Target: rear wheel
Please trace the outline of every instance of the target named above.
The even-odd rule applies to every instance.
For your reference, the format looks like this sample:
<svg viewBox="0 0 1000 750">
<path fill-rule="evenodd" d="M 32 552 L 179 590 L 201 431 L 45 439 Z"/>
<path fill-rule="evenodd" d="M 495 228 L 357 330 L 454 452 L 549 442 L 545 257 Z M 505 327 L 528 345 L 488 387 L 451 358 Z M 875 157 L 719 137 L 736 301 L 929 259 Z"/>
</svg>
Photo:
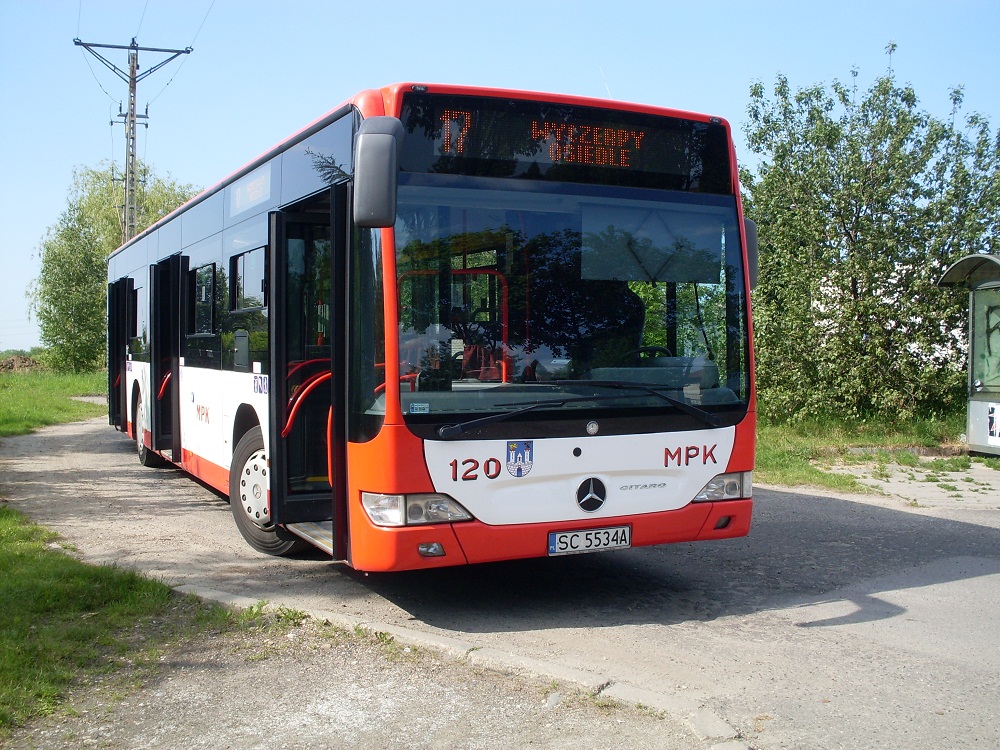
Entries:
<svg viewBox="0 0 1000 750">
<path fill-rule="evenodd" d="M 138 458 L 141 465 L 147 467 L 158 467 L 164 465 L 164 460 L 144 444 L 144 432 L 142 415 L 143 413 L 143 400 L 141 390 L 137 393 L 135 408 L 133 416 L 133 427 L 135 435 Z"/>
<path fill-rule="evenodd" d="M 248 431 L 237 444 L 230 471 L 229 492 L 231 508 L 239 531 L 251 547 L 266 554 L 281 556 L 291 556 L 310 549 L 310 545 L 271 523 L 269 488 L 269 469 L 261 430 L 259 426 Z"/>
</svg>

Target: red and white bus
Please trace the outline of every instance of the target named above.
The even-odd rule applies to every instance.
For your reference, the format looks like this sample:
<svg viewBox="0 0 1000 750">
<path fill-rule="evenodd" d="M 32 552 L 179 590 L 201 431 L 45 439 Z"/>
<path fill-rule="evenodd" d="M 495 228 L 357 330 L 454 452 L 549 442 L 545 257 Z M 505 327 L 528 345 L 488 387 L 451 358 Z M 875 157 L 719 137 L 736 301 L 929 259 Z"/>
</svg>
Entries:
<svg viewBox="0 0 1000 750">
<path fill-rule="evenodd" d="M 730 125 L 720 118 L 621 102 L 504 90 L 406 83 L 362 92 L 172 213 L 115 252 L 109 259 L 109 421 L 135 440 L 141 463 L 172 463 L 229 496 L 238 529 L 253 548 L 269 554 L 291 555 L 313 545 L 361 571 L 392 571 L 740 536 L 750 531 L 755 409 L 749 294 L 756 270 L 756 229 L 743 215 Z"/>
</svg>

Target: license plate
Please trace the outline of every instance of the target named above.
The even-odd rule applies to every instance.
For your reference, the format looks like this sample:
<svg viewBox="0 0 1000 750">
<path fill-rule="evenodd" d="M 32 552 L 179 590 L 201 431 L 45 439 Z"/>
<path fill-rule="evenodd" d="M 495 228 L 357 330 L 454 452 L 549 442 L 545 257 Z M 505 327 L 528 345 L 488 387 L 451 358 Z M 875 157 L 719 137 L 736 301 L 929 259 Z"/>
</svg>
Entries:
<svg viewBox="0 0 1000 750">
<path fill-rule="evenodd" d="M 631 526 L 617 526 L 602 528 L 561 532 L 549 532 L 548 537 L 548 552 L 549 556 L 582 553 L 603 550 L 629 548 L 631 544 Z"/>
</svg>

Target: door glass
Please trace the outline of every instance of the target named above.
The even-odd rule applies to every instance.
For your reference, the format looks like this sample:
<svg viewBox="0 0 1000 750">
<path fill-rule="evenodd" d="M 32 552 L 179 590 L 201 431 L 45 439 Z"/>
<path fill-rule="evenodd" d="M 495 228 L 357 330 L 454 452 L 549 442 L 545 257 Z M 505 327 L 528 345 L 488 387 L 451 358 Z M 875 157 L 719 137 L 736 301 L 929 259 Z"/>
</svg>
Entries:
<svg viewBox="0 0 1000 750">
<path fill-rule="evenodd" d="M 294 412 L 293 427 L 287 438 L 287 473 L 290 491 L 314 491 L 330 489 L 327 475 L 326 434 L 328 418 L 331 406 L 329 377 L 331 364 L 330 339 L 331 248 L 329 226 L 325 224 L 289 223 L 286 228 L 287 285 L 286 289 L 287 311 L 285 329 L 287 360 L 286 381 L 288 398 L 282 424 L 286 424 Z"/>
</svg>

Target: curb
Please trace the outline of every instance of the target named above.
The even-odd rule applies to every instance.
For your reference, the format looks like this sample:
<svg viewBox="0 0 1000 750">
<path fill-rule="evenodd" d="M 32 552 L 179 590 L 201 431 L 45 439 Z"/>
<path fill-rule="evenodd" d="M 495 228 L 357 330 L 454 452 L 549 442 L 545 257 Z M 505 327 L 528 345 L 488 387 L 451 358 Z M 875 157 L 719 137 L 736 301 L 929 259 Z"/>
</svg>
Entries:
<svg viewBox="0 0 1000 750">
<path fill-rule="evenodd" d="M 752 750 L 731 726 L 720 717 L 694 700 L 681 698 L 616 681 L 607 676 L 517 654 L 499 649 L 478 646 L 470 641 L 382 623 L 376 623 L 352 616 L 325 610 L 304 610 L 313 619 L 352 630 L 359 627 L 373 634 L 386 633 L 403 644 L 431 650 L 488 670 L 514 673 L 571 684 L 593 695 L 598 695 L 635 706 L 641 706 L 664 712 L 681 721 L 710 750 Z M 261 600 L 194 585 L 174 586 L 175 591 L 237 608 L 248 608 L 259 604 Z"/>
</svg>

